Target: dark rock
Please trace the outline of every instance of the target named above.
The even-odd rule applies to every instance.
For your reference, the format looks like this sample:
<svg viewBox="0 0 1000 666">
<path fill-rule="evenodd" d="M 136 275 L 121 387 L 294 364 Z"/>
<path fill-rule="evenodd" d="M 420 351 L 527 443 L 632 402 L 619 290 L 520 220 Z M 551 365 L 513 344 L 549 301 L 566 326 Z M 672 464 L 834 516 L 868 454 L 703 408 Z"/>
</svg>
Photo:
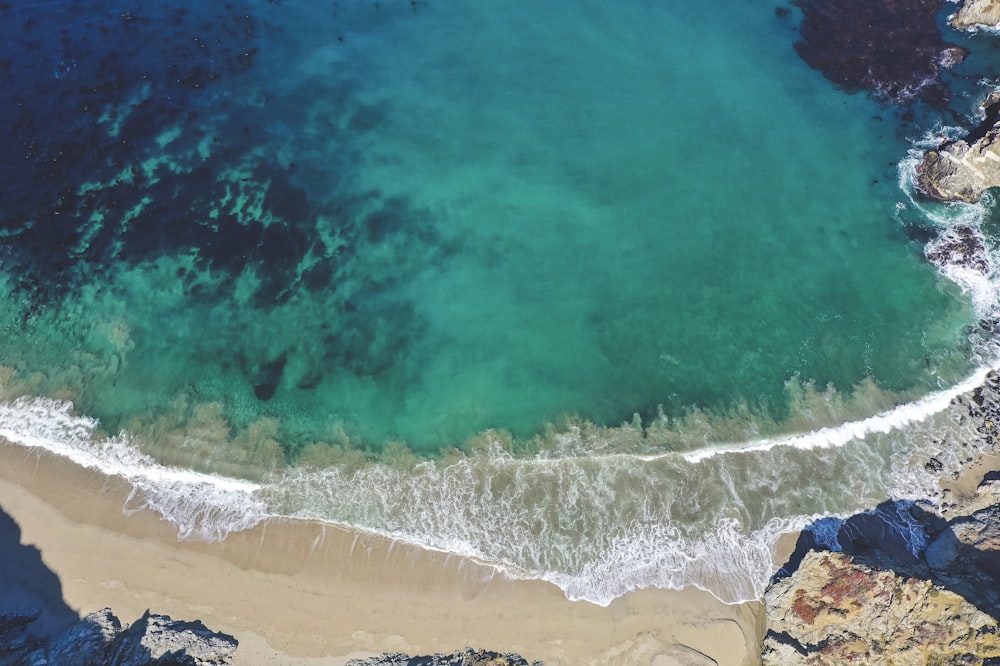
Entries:
<svg viewBox="0 0 1000 666">
<path fill-rule="evenodd" d="M 541 661 L 529 662 L 518 654 L 493 652 L 485 650 L 476 650 L 468 646 L 465 650 L 446 655 L 441 653 L 427 656 L 412 656 L 402 653 L 387 653 L 380 656 L 366 659 L 356 659 L 347 662 L 347 666 L 543 666 Z"/>
<path fill-rule="evenodd" d="M 274 359 L 259 364 L 251 375 L 251 383 L 254 389 L 255 396 L 262 401 L 268 401 L 274 396 L 281 383 L 287 361 L 287 352 L 283 352 Z"/>
<path fill-rule="evenodd" d="M 931 263 L 940 268 L 951 266 L 966 268 L 982 275 L 988 275 L 992 269 L 983 234 L 979 229 L 963 224 L 956 224 L 946 229 L 935 239 L 929 242 L 925 247 L 925 256 Z"/>
<path fill-rule="evenodd" d="M 165 615 L 152 615 L 148 612 L 124 631 L 118 618 L 107 608 L 88 615 L 46 642 L 28 635 L 28 627 L 39 615 L 38 611 L 0 615 L 0 666 L 222 666 L 230 664 L 238 643 L 232 636 L 211 631 L 200 622 L 175 621 Z"/>
<path fill-rule="evenodd" d="M 122 630 L 121 621 L 106 607 L 105 609 L 89 614 L 51 640 L 42 652 L 47 662 L 67 666 L 86 666 L 90 664 L 108 663 L 108 646 Z"/>
<path fill-rule="evenodd" d="M 232 636 L 213 632 L 199 621 L 190 622 L 176 621 L 165 615 L 152 615 L 147 611 L 141 618 L 114 639 L 107 652 L 109 664 L 155 664 L 159 666 L 170 664 L 197 666 L 219 666 L 230 663 L 238 643 Z"/>
<path fill-rule="evenodd" d="M 0 666 L 5 666 L 23 663 L 25 655 L 39 648 L 44 643 L 41 639 L 30 634 L 27 629 L 42 613 L 37 609 L 29 609 L 21 612 L 6 613 L 0 616 Z"/>
</svg>

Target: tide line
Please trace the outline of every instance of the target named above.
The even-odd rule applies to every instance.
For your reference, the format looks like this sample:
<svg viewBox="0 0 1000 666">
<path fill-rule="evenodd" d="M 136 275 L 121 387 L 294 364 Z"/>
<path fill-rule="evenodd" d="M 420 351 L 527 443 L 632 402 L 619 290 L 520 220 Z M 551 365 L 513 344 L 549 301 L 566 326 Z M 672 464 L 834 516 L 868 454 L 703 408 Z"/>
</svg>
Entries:
<svg viewBox="0 0 1000 666">
<path fill-rule="evenodd" d="M 781 446 L 786 446 L 804 450 L 843 446 L 849 442 L 876 433 L 887 433 L 926 419 L 945 410 L 954 399 L 982 385 L 989 374 L 1000 366 L 1000 359 L 990 364 L 979 368 L 963 381 L 948 389 L 934 392 L 919 400 L 901 405 L 868 418 L 806 433 L 765 440 L 758 440 L 744 444 L 714 445 L 682 454 L 687 461 L 695 463 L 718 455 L 765 451 Z"/>
</svg>

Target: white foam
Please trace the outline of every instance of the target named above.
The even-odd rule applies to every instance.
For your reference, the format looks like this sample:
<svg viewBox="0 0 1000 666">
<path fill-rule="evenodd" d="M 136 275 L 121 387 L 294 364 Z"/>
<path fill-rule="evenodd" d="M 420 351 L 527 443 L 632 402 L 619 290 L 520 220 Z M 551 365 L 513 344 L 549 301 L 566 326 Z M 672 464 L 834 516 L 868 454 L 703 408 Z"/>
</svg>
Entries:
<svg viewBox="0 0 1000 666">
<path fill-rule="evenodd" d="M 22 397 L 8 403 L 0 403 L 0 436 L 13 443 L 30 448 L 38 448 L 69 459 L 82 467 L 127 480 L 133 488 L 125 507 L 126 512 L 146 508 L 154 510 L 179 527 L 179 537 L 213 541 L 222 539 L 230 532 L 248 529 L 267 517 L 266 505 L 258 496 L 262 486 L 255 483 L 161 465 L 139 450 L 130 436 L 124 433 L 114 437 L 102 438 L 97 435 L 97 420 L 73 414 L 73 403 L 38 397 Z"/>
<path fill-rule="evenodd" d="M 748 534 L 737 521 L 722 519 L 713 531 L 698 540 L 685 539 L 672 533 L 669 528 L 636 533 L 620 540 L 610 554 L 579 574 L 572 575 L 556 572 L 542 572 L 539 577 L 560 587 L 569 599 L 607 606 L 615 599 L 631 591 L 649 588 L 679 590 L 691 586 L 707 591 L 724 603 L 736 604 L 760 599 L 776 567 L 773 558 L 774 545 L 783 534 L 801 530 L 819 515 L 774 518 L 762 528 Z"/>
<path fill-rule="evenodd" d="M 955 398 L 982 385 L 988 374 L 1000 364 L 996 362 L 992 365 L 979 368 L 963 381 L 953 387 L 933 393 L 915 402 L 907 403 L 868 418 L 803 434 L 755 441 L 744 444 L 720 444 L 683 454 L 688 462 L 698 462 L 717 455 L 738 452 L 749 452 L 766 451 L 782 445 L 804 450 L 842 446 L 852 441 L 877 433 L 888 433 L 924 420 L 945 410 Z"/>
<path fill-rule="evenodd" d="M 350 472 L 337 468 L 309 471 L 294 469 L 259 484 L 162 466 L 141 452 L 126 434 L 104 439 L 96 434 L 96 420 L 74 415 L 70 403 L 37 398 L 24 398 L 0 406 L 0 435 L 15 443 L 60 454 L 83 466 L 123 477 L 134 486 L 124 510 L 153 509 L 178 527 L 180 537 L 219 541 L 232 531 L 248 529 L 270 514 L 312 519 L 357 529 L 428 549 L 463 556 L 517 577 L 546 580 L 560 587 L 569 598 L 604 605 L 632 590 L 644 588 L 680 589 L 691 585 L 708 591 L 727 604 L 760 598 L 776 566 L 771 555 L 778 537 L 814 522 L 821 514 L 789 515 L 783 502 L 758 529 L 749 529 L 745 499 L 768 487 L 779 498 L 801 485 L 801 476 L 787 456 L 757 458 L 748 487 L 735 482 L 726 469 L 703 456 L 692 463 L 676 453 L 653 457 L 648 464 L 629 455 L 516 458 L 498 444 L 450 464 L 423 463 L 406 471 L 378 464 Z M 721 484 L 701 489 L 699 479 L 721 480 Z M 984 374 L 972 378 L 961 388 L 973 388 Z M 695 515 L 695 526 L 685 515 Z"/>
<path fill-rule="evenodd" d="M 606 480 L 630 472 L 641 475 L 642 467 L 603 465 L 606 474 L 594 471 L 593 460 L 581 458 L 556 460 L 502 459 L 469 459 L 444 467 L 429 465 L 414 477 L 381 466 L 363 470 L 349 478 L 336 470 L 295 473 L 281 484 L 282 492 L 295 494 L 303 504 L 314 508 L 297 516 L 331 522 L 329 515 L 317 507 L 342 511 L 342 524 L 430 550 L 461 555 L 514 577 L 545 580 L 561 588 L 568 598 L 605 606 L 629 591 L 646 588 L 677 589 L 692 586 L 708 591 L 727 604 L 760 598 L 775 568 L 772 554 L 776 541 L 787 532 L 800 529 L 820 516 L 806 515 L 770 519 L 762 528 L 749 532 L 737 519 L 720 517 L 707 533 L 688 537 L 684 528 L 660 509 L 648 510 L 634 493 L 613 497 Z M 504 479 L 518 488 L 488 488 L 493 479 Z M 562 543 L 572 532 L 583 540 Z M 559 513 L 540 522 L 540 512 Z M 533 494 L 544 489 L 547 495 L 532 499 Z M 622 512 L 635 517 L 623 521 Z"/>
</svg>

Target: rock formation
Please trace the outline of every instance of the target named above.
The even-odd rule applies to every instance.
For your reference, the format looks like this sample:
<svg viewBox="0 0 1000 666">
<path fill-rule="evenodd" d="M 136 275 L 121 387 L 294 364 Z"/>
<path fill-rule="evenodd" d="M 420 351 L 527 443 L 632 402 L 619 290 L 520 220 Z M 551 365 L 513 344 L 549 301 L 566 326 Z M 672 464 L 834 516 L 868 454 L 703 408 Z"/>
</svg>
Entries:
<svg viewBox="0 0 1000 666">
<path fill-rule="evenodd" d="M 916 578 L 902 578 L 892 571 L 879 571 L 854 562 L 851 557 L 840 553 L 811 551 L 794 574 L 771 586 L 765 597 L 770 629 L 766 637 L 762 657 L 763 664 L 790 666 L 797 664 L 820 666 L 850 663 L 876 664 L 982 664 L 985 658 L 1000 658 L 1000 629 L 996 619 L 981 611 L 957 594 Z"/>
<path fill-rule="evenodd" d="M 1000 664 L 1000 473 L 987 473 L 974 495 L 943 503 L 939 512 L 927 505 L 892 501 L 846 520 L 824 519 L 804 532 L 788 565 L 778 573 L 765 595 L 768 628 L 761 661 L 766 665 L 885 664 Z M 985 415 L 986 428 L 995 428 L 993 416 Z M 933 459 L 927 463 L 932 470 L 941 464 Z"/>
<path fill-rule="evenodd" d="M 1000 0 L 965 0 L 959 10 L 949 18 L 949 24 L 956 29 L 973 31 L 983 28 L 997 28 L 1000 24 Z"/>
<path fill-rule="evenodd" d="M 175 621 L 167 616 L 147 613 L 126 629 L 108 608 L 88 615 L 47 641 L 31 636 L 27 629 L 38 616 L 38 611 L 0 615 L 0 666 L 222 666 L 230 664 L 238 643 L 232 636 L 211 631 L 200 622 Z"/>
<path fill-rule="evenodd" d="M 961 267 L 982 275 L 990 274 L 992 267 L 984 236 L 981 230 L 970 225 L 956 224 L 944 230 L 926 244 L 924 252 L 926 259 L 939 268 Z"/>
<path fill-rule="evenodd" d="M 1000 94 L 993 92 L 984 103 L 984 122 L 960 139 L 942 144 L 935 150 L 927 151 L 917 169 L 917 185 L 927 196 L 944 201 L 976 202 L 987 189 L 1000 185 L 1000 127 Z"/>
<path fill-rule="evenodd" d="M 529 662 L 517 654 L 504 654 L 483 650 L 477 650 L 467 647 L 465 650 L 446 655 L 440 654 L 413 657 L 402 653 L 388 653 L 381 656 L 364 659 L 352 660 L 348 662 L 346 666 L 542 666 L 542 661 Z"/>
</svg>

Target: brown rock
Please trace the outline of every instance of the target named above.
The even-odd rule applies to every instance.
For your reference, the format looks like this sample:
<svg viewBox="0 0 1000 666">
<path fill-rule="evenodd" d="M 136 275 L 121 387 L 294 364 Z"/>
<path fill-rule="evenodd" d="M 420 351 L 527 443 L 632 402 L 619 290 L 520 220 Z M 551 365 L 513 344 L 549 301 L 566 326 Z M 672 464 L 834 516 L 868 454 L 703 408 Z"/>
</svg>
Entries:
<svg viewBox="0 0 1000 666">
<path fill-rule="evenodd" d="M 919 188 L 930 197 L 944 201 L 976 202 L 985 190 L 1000 184 L 1000 146 L 993 147 L 995 133 L 991 132 L 990 136 L 971 145 L 961 140 L 954 142 L 939 150 L 928 151 L 917 168 Z"/>
<path fill-rule="evenodd" d="M 788 666 L 799 664 L 817 666 L 851 663 L 878 664 L 983 664 L 987 658 L 1000 658 L 1000 627 L 996 619 L 974 607 L 958 595 L 916 578 L 905 579 L 890 571 L 879 571 L 856 563 L 848 556 L 838 553 L 811 551 L 804 559 L 794 574 L 773 584 L 764 596 L 769 625 L 762 656 L 762 664 Z"/>
<path fill-rule="evenodd" d="M 1000 23 L 1000 0 L 965 0 L 958 12 L 949 17 L 949 22 L 955 29 L 976 31 L 981 28 L 996 28 Z"/>
<path fill-rule="evenodd" d="M 936 149 L 927 151 L 917 169 L 917 185 L 927 196 L 944 201 L 976 202 L 987 189 L 1000 185 L 1000 96 L 995 91 L 983 103 L 984 120 L 979 126 L 973 129 L 964 138 L 943 144 Z"/>
</svg>

